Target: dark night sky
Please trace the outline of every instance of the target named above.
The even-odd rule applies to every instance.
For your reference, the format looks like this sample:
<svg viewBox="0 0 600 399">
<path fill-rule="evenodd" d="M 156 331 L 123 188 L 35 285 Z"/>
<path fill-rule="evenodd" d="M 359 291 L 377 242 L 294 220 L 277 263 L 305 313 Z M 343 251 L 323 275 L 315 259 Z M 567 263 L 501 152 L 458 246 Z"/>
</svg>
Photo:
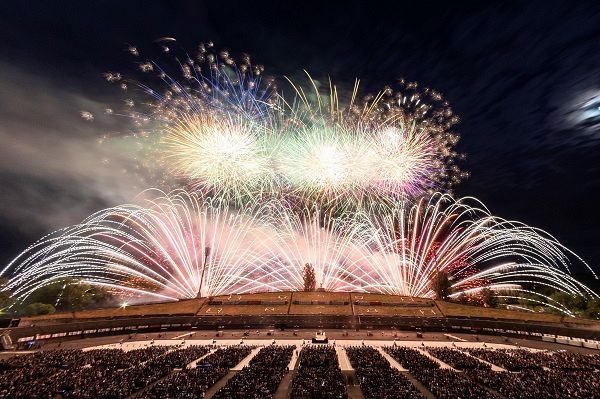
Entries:
<svg viewBox="0 0 600 399">
<path fill-rule="evenodd" d="M 131 166 L 123 159 L 102 170 L 99 161 L 109 149 L 94 146 L 94 138 L 113 126 L 85 123 L 79 116 L 80 109 L 97 109 L 114 95 L 100 74 L 130 64 L 123 51 L 128 43 L 149 47 L 157 37 L 172 36 L 190 50 L 200 41 L 213 40 L 219 48 L 227 48 L 235 54 L 247 51 L 274 76 L 294 75 L 304 68 L 319 78 L 331 75 L 338 84 L 350 84 L 359 76 L 368 86 L 378 88 L 402 76 L 443 92 L 461 120 L 457 130 L 463 136 L 458 148 L 468 156 L 463 166 L 472 176 L 457 188 L 458 194 L 479 197 L 495 215 L 518 220 L 547 230 L 600 270 L 600 249 L 597 244 L 599 217 L 597 204 L 600 199 L 600 54 L 600 3 L 564 1 L 486 2 L 412 2 L 400 7 L 338 1 L 325 4 L 303 2 L 185 2 L 150 1 L 138 2 L 25 1 L 0 4 L 0 262 L 5 264 L 34 239 L 56 228 L 77 222 L 95 210 L 130 200 L 142 188 L 116 172 Z M 592 98 L 586 109 L 581 105 Z"/>
</svg>

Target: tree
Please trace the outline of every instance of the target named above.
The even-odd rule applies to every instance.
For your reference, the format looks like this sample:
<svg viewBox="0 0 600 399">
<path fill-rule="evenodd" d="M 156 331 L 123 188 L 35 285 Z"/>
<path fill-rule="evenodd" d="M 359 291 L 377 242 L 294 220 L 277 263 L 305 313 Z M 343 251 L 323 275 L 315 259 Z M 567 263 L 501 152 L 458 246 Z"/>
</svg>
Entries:
<svg viewBox="0 0 600 399">
<path fill-rule="evenodd" d="M 311 264 L 307 263 L 306 263 L 304 267 L 303 273 L 304 287 L 304 291 L 309 292 L 315 291 L 316 287 L 316 277 L 315 273 L 314 268 Z"/>
<path fill-rule="evenodd" d="M 469 304 L 469 296 L 463 292 L 459 294 L 457 298 L 458 303 L 465 305 Z"/>
<path fill-rule="evenodd" d="M 65 283 L 64 281 L 56 281 L 35 290 L 25 301 L 24 306 L 32 303 L 37 303 L 56 304 L 63 287 Z"/>
<path fill-rule="evenodd" d="M 587 318 L 594 319 L 599 319 L 600 317 L 600 299 L 595 298 L 591 298 L 588 302 L 586 310 L 583 312 L 583 316 Z"/>
<path fill-rule="evenodd" d="M 91 307 L 104 307 L 117 305 L 118 301 L 114 294 L 108 291 L 105 287 L 94 285 L 87 291 L 91 298 Z"/>
<path fill-rule="evenodd" d="M 14 301 L 12 297 L 12 292 L 7 288 L 8 280 L 7 278 L 0 278 L 0 310 L 8 308 L 8 307 L 14 303 Z"/>
<path fill-rule="evenodd" d="M 75 279 L 67 278 L 55 282 L 36 290 L 25 305 L 33 303 L 42 303 L 51 304 L 60 310 L 79 310 L 98 307 L 115 305 L 117 301 L 114 295 L 105 288 L 100 286 L 91 285 Z"/>
<path fill-rule="evenodd" d="M 550 298 L 555 301 L 562 305 L 568 309 L 573 313 L 578 314 L 584 311 L 588 308 L 588 299 L 584 296 L 575 294 L 571 294 L 564 292 L 560 291 L 556 291 L 550 295 Z M 556 305 L 555 303 L 552 304 Z M 549 302 L 552 303 L 552 301 Z"/>
<path fill-rule="evenodd" d="M 92 298 L 88 291 L 91 287 L 86 284 L 74 281 L 65 284 L 60 294 L 57 306 L 62 309 L 69 310 L 81 310 L 89 307 L 92 303 Z"/>
<path fill-rule="evenodd" d="M 24 307 L 21 313 L 26 316 L 30 316 L 50 314 L 54 313 L 55 309 L 53 305 L 38 302 L 34 302 Z"/>
<path fill-rule="evenodd" d="M 447 299 L 451 292 L 451 285 L 448 273 L 444 271 L 438 271 L 436 275 L 432 278 L 431 283 L 431 289 L 434 291 L 436 299 L 441 300 Z"/>
<path fill-rule="evenodd" d="M 482 304 L 489 307 L 494 308 L 498 306 L 498 299 L 494 291 L 486 287 L 481 290 L 481 296 Z"/>
</svg>

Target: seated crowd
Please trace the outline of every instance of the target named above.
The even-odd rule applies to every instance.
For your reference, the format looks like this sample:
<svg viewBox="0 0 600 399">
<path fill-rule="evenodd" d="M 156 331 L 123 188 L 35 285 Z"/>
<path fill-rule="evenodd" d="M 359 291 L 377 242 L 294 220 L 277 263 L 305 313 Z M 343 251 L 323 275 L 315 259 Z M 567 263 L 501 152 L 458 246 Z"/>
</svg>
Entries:
<svg viewBox="0 0 600 399">
<path fill-rule="evenodd" d="M 154 361 L 167 352 L 168 348 L 156 346 L 125 352 L 119 349 L 108 349 L 88 351 L 74 350 L 60 350 L 39 352 L 33 355 L 17 356 L 2 363 L 0 374 L 0 398 L 38 398 L 53 397 L 60 393 L 63 398 L 117 398 L 124 397 L 146 386 L 149 380 L 160 378 L 160 374 L 166 371 Z"/>
<path fill-rule="evenodd" d="M 328 346 L 306 346 L 301 350 L 298 361 L 297 368 L 297 373 L 292 383 L 291 399 L 347 399 L 346 382 L 339 365 L 337 353 L 334 347 Z"/>
<path fill-rule="evenodd" d="M 462 372 L 458 372 L 448 369 L 423 369 L 410 371 L 414 376 L 418 380 L 439 399 L 495 399 L 500 397 L 493 394 L 483 387 L 475 383 L 469 378 L 469 374 Z"/>
<path fill-rule="evenodd" d="M 388 361 L 374 348 L 367 346 L 353 346 L 345 348 L 348 357 L 353 368 L 355 369 L 357 378 L 365 399 L 424 399 L 424 397 L 406 377 L 399 371 L 391 367 Z"/>
<path fill-rule="evenodd" d="M 484 369 L 490 370 L 491 366 L 488 364 L 480 361 L 472 356 L 470 356 L 457 349 L 441 347 L 428 347 L 427 350 L 430 354 L 455 369 L 463 371 L 468 370 L 479 369 L 486 370 Z"/>
<path fill-rule="evenodd" d="M 546 351 L 532 354 L 533 357 L 538 359 L 538 361 L 542 366 L 553 370 L 576 371 L 593 371 L 596 369 L 600 370 L 600 355 L 596 354 L 592 355 L 563 351 L 553 352 L 544 352 Z"/>
<path fill-rule="evenodd" d="M 505 397 L 509 399 L 561 399 L 600 398 L 600 356 L 561 351 L 531 351 L 523 349 L 500 349 L 478 348 L 461 349 L 434 347 L 418 349 L 396 346 L 382 348 L 410 373 L 404 373 L 395 369 L 377 349 L 363 345 L 344 348 L 366 399 L 423 399 L 422 395 L 409 379 L 413 377 L 439 399 L 461 398 L 465 399 Z M 36 399 L 51 398 L 74 399 L 119 399 L 129 397 L 141 399 L 171 398 L 178 399 L 199 399 L 254 350 L 257 346 L 237 345 L 216 349 L 210 346 L 148 346 L 126 352 L 120 349 L 74 350 L 54 350 L 16 356 L 0 362 L 0 399 Z M 286 375 L 295 346 L 270 345 L 263 348 L 212 397 L 218 399 L 271 399 Z M 291 385 L 291 398 L 347 399 L 346 380 L 339 366 L 337 349 L 332 346 L 309 345 L 300 350 L 296 373 Z M 492 371 L 490 365 L 476 359 L 484 359 L 509 371 Z M 458 371 L 441 367 L 437 359 L 449 365 Z"/>
<path fill-rule="evenodd" d="M 163 380 L 145 390 L 138 398 L 143 399 L 157 399 L 162 398 L 185 399 L 202 398 L 207 390 L 228 373 L 230 369 L 234 367 L 250 354 L 255 347 L 244 345 L 220 348 L 207 356 L 199 360 L 195 367 L 190 369 L 188 368 L 173 373 Z M 192 360 L 198 359 L 201 355 L 196 357 Z"/>
<path fill-rule="evenodd" d="M 278 388 L 282 380 L 289 371 L 288 366 L 291 360 L 295 346 L 291 345 L 284 346 L 270 345 L 260 350 L 251 360 L 248 366 L 238 373 L 232 378 L 212 397 L 215 399 L 243 399 L 247 398 L 260 399 L 271 399 Z"/>
<path fill-rule="evenodd" d="M 440 367 L 439 363 L 432 359 L 424 355 L 417 350 L 412 348 L 400 346 L 388 346 L 383 349 L 402 366 L 410 371 L 424 369 L 436 369 Z"/>
<path fill-rule="evenodd" d="M 600 397 L 600 373 L 594 372 L 574 371 L 576 372 L 528 370 L 520 372 L 495 372 L 478 370 L 469 375 L 474 382 L 492 388 L 509 399 L 584 399 Z"/>
<path fill-rule="evenodd" d="M 472 355 L 476 357 L 503 368 L 509 371 L 534 370 L 541 370 L 543 366 L 543 360 L 540 358 L 534 355 L 534 353 L 523 349 L 496 349 L 470 348 L 465 350 Z"/>
<path fill-rule="evenodd" d="M 458 372 L 448 369 L 440 369 L 439 363 L 423 354 L 417 350 L 412 348 L 392 346 L 384 348 L 388 354 L 404 367 L 408 369 L 412 375 L 436 396 L 440 399 L 460 398 L 465 399 L 496 398 L 488 390 L 472 382 L 465 373 Z"/>
</svg>

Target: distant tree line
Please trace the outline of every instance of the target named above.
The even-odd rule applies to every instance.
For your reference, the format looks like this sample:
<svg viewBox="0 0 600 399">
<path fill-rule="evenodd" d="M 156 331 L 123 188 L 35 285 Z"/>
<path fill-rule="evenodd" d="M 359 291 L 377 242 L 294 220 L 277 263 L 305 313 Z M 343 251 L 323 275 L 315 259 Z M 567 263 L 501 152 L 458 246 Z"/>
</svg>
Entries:
<svg viewBox="0 0 600 399">
<path fill-rule="evenodd" d="M 0 279 L 0 308 L 4 314 L 10 314 L 26 316 L 49 314 L 55 313 L 57 311 L 71 311 L 104 307 L 113 306 L 117 305 L 118 301 L 116 296 L 105 288 L 101 286 L 88 284 L 76 279 L 69 278 L 65 278 L 40 288 L 23 301 L 17 302 L 14 299 L 11 292 L 6 288 L 7 283 L 7 279 Z"/>
<path fill-rule="evenodd" d="M 536 311 L 542 311 L 550 313 L 565 314 L 558 309 L 561 305 L 577 317 L 593 319 L 600 319 L 600 299 L 589 296 L 565 293 L 565 292 L 552 290 L 545 287 L 528 287 L 532 290 L 540 293 L 548 298 L 545 303 L 539 303 L 541 297 L 536 295 L 525 292 L 515 292 L 500 296 L 493 290 L 486 287 L 471 294 L 462 293 L 452 296 L 452 284 L 450 280 L 450 276 L 444 271 L 438 271 L 431 281 L 431 288 L 437 300 L 446 300 L 466 305 L 474 305 L 494 308 L 499 307 L 505 307 L 509 308 L 513 305 Z M 513 298 L 506 298 L 506 296 L 513 296 Z"/>
<path fill-rule="evenodd" d="M 118 297 L 113 293 L 102 286 L 92 285 L 76 279 L 66 278 L 47 285 L 39 289 L 23 301 L 16 302 L 7 287 L 7 278 L 0 278 L 0 311 L 5 314 L 28 316 L 35 315 L 51 314 L 60 311 L 73 311 L 118 305 Z M 453 295 L 451 278 L 446 271 L 438 271 L 431 281 L 431 288 L 437 300 L 446 300 L 466 305 L 474 305 L 494 308 L 499 307 L 509 307 L 513 305 L 533 310 L 562 314 L 562 312 L 548 304 L 556 306 L 561 305 L 578 317 L 594 319 L 600 319 L 600 299 L 534 287 L 530 287 L 547 297 L 547 303 L 532 302 L 531 299 L 540 300 L 539 296 L 522 292 L 513 293 L 514 298 L 499 297 L 495 291 L 488 288 L 484 288 L 469 295 L 464 293 Z M 313 266 L 307 262 L 303 271 L 303 290 L 310 292 L 316 290 L 316 274 Z"/>
</svg>

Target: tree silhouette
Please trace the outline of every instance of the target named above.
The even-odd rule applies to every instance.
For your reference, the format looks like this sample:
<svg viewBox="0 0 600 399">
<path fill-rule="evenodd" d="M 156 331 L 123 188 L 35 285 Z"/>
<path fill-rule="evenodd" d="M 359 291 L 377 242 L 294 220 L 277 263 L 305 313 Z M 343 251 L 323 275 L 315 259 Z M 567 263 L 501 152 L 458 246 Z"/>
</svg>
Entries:
<svg viewBox="0 0 600 399">
<path fill-rule="evenodd" d="M 304 267 L 303 273 L 304 287 L 304 291 L 306 292 L 310 292 L 315 291 L 316 287 L 316 277 L 315 273 L 314 268 L 310 263 L 306 263 Z"/>
<path fill-rule="evenodd" d="M 483 305 L 486 306 L 494 308 L 498 306 L 498 299 L 494 291 L 486 287 L 481 290 L 481 294 Z"/>
<path fill-rule="evenodd" d="M 431 285 L 431 289 L 434 291 L 436 299 L 441 300 L 447 299 L 450 294 L 451 289 L 451 282 L 450 284 L 448 273 L 444 271 L 438 271 L 436 275 L 432 278 Z"/>
</svg>

